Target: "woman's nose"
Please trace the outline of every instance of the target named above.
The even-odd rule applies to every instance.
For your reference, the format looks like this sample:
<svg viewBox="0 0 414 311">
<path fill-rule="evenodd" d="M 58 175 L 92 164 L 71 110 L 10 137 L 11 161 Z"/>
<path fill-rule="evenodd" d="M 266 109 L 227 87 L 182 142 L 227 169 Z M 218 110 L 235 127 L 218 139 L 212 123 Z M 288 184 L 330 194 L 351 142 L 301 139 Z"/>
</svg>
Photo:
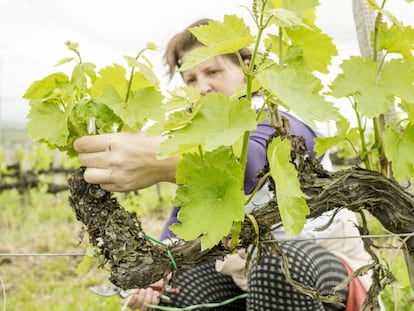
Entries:
<svg viewBox="0 0 414 311">
<path fill-rule="evenodd" d="M 207 93 L 211 93 L 213 90 L 213 88 L 211 84 L 208 80 L 199 80 L 197 84 L 198 84 L 197 87 L 199 88 L 201 96 L 202 95 L 206 95 Z"/>
</svg>

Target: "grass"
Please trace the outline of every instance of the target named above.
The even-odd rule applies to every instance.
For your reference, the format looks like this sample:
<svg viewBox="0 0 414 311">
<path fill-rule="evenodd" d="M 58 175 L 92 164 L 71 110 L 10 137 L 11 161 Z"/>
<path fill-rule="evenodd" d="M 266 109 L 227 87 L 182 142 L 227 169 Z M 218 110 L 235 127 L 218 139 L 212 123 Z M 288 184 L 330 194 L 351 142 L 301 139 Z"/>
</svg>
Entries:
<svg viewBox="0 0 414 311">
<path fill-rule="evenodd" d="M 0 276 L 2 283 L 0 287 L 0 311 L 7 310 L 31 311 L 36 310 L 49 311 L 64 310 L 121 310 L 121 300 L 117 296 L 106 298 L 98 296 L 90 291 L 89 287 L 93 285 L 108 284 L 109 271 L 99 268 L 96 261 L 85 274 L 76 274 L 76 269 L 84 256 L 40 257 L 35 256 L 13 257 L 1 257 L 0 258 Z M 0 194 L 0 253 L 16 253 L 20 254 L 37 253 L 84 253 L 87 247 L 86 238 L 80 244 L 80 237 L 82 230 L 82 224 L 76 220 L 73 212 L 67 202 L 67 193 L 57 196 L 41 193 L 33 189 L 30 193 L 30 203 L 21 201 L 21 196 L 15 191 L 7 191 Z M 159 235 L 164 218 L 169 212 L 160 213 L 170 206 L 170 191 L 167 187 L 150 189 L 137 196 L 119 197 L 124 202 L 123 206 L 131 209 L 135 206 L 142 218 L 143 226 L 147 233 L 155 237 Z M 163 189 L 165 193 L 159 192 Z M 151 221 L 148 220 L 151 214 Z"/>
</svg>

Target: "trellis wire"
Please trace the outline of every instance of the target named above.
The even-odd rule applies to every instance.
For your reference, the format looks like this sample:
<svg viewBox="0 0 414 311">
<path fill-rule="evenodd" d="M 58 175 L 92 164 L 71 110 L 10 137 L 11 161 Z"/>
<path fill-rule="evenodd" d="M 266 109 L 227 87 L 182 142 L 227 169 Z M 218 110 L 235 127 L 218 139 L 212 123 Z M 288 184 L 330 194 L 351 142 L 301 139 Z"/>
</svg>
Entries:
<svg viewBox="0 0 414 311">
<path fill-rule="evenodd" d="M 414 237 L 414 232 L 410 233 L 392 234 L 359 235 L 348 236 L 326 237 L 302 238 L 295 238 L 289 239 L 283 238 L 275 240 L 267 240 L 262 242 L 266 243 L 275 242 L 275 241 L 283 243 L 286 242 L 296 241 L 317 240 L 345 239 L 366 238 L 383 238 L 404 237 L 408 238 L 410 237 Z M 69 256 L 67 257 L 74 256 L 84 256 L 85 253 L 78 252 L 80 253 L 73 253 L 0 253 L 0 257 L 62 257 Z"/>
<path fill-rule="evenodd" d="M 325 240 L 342 239 L 367 238 L 381 238 L 402 237 L 410 237 L 414 236 L 414 232 L 410 233 L 392 234 L 387 234 L 365 235 L 360 235 L 344 236 L 320 237 L 294 238 L 290 239 L 282 238 L 273 240 L 269 240 L 263 241 L 263 243 L 278 242 L 284 242 L 299 241 L 320 240 Z"/>
<path fill-rule="evenodd" d="M 84 253 L 0 253 L 0 257 L 62 257 L 69 256 L 67 257 L 74 256 L 83 256 L 86 254 Z"/>
</svg>

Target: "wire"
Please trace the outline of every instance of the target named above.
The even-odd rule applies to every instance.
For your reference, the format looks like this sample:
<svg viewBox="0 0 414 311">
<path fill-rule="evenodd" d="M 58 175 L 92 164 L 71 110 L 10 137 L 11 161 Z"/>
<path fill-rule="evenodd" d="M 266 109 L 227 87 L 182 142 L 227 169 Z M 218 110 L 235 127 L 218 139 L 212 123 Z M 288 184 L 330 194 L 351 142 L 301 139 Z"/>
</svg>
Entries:
<svg viewBox="0 0 414 311">
<path fill-rule="evenodd" d="M 241 294 L 232 298 L 226 300 L 222 302 L 214 303 L 209 303 L 193 305 L 181 308 L 177 307 L 159 306 L 158 305 L 146 304 L 146 306 L 156 310 L 175 311 L 185 311 L 197 309 L 202 308 L 214 308 L 228 304 L 234 301 L 239 299 L 246 298 L 248 294 L 244 293 L 246 294 Z"/>
<path fill-rule="evenodd" d="M 414 236 L 414 231 L 413 233 L 391 234 L 366 235 L 341 236 L 325 237 L 317 237 L 295 238 L 286 238 L 274 239 L 262 241 L 263 243 L 280 242 L 302 241 L 317 240 L 327 240 L 338 239 L 336 240 L 345 239 L 361 239 L 382 238 L 403 237 L 409 237 Z"/>
<path fill-rule="evenodd" d="M 0 257 L 56 257 L 75 256 L 83 256 L 86 254 L 84 253 L 0 253 Z"/>
<path fill-rule="evenodd" d="M 295 238 L 284 238 L 268 240 L 262 241 L 262 243 L 283 242 L 299 241 L 316 240 L 327 240 L 338 239 L 336 240 L 345 239 L 364 239 L 383 238 L 406 237 L 414 237 L 414 232 L 412 233 L 390 234 L 364 235 L 343 236 L 323 237 L 317 237 Z M 84 256 L 86 253 L 0 253 L 0 257 L 55 257 L 76 256 Z"/>
<path fill-rule="evenodd" d="M 169 246 L 168 244 L 164 243 L 163 242 L 148 235 L 146 235 L 146 237 L 147 239 L 156 243 L 163 246 L 167 247 L 167 255 L 169 258 L 171 262 L 174 269 L 175 270 L 177 270 L 177 265 L 175 260 L 172 254 L 170 249 L 168 248 Z"/>
</svg>

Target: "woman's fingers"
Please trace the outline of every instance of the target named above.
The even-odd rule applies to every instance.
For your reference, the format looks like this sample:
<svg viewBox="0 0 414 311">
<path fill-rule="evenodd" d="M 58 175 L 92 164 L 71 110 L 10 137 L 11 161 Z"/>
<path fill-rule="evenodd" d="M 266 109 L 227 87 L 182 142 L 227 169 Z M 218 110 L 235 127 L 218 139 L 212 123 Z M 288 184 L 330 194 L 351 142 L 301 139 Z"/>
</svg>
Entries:
<svg viewBox="0 0 414 311">
<path fill-rule="evenodd" d="M 148 304 L 157 305 L 159 304 L 159 292 L 155 291 L 151 288 L 145 288 L 143 289 L 138 289 L 135 294 L 134 293 L 132 297 L 130 297 L 128 303 L 128 307 L 132 309 L 138 309 L 141 311 L 145 311 L 149 310 L 147 306 Z M 126 301 L 127 298 L 123 300 Z"/>
<path fill-rule="evenodd" d="M 81 153 L 79 154 L 79 158 L 82 164 L 87 167 L 101 168 L 105 168 L 105 169 L 113 165 L 111 161 L 110 156 L 108 151 L 100 151 L 102 152 L 85 153 Z"/>
<path fill-rule="evenodd" d="M 101 135 L 85 136 L 81 137 L 74 141 L 74 149 L 79 153 L 89 153 L 106 151 L 111 149 L 111 136 L 114 134 L 99 134 Z"/>
<path fill-rule="evenodd" d="M 91 184 L 112 184 L 113 180 L 112 175 L 113 175 L 113 171 L 111 167 L 105 168 L 99 168 L 89 167 L 85 170 L 84 175 L 84 177 L 85 181 Z"/>
</svg>

